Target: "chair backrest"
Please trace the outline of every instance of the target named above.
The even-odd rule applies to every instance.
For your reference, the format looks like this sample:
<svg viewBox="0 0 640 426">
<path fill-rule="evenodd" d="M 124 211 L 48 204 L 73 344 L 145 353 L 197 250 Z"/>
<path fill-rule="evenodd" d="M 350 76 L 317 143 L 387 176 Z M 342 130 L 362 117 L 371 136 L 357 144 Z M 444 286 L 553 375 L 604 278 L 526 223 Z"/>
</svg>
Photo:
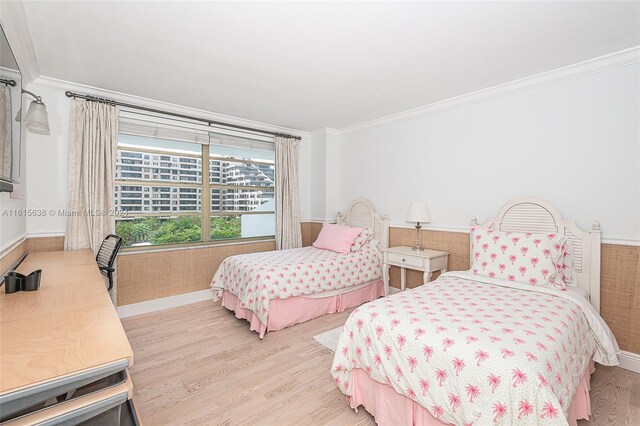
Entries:
<svg viewBox="0 0 640 426">
<path fill-rule="evenodd" d="M 118 252 L 122 243 L 122 238 L 118 236 L 113 234 L 109 234 L 103 241 L 99 249 L 96 257 L 96 261 L 99 267 L 103 268 L 106 267 L 112 267 Z M 101 272 L 105 275 L 107 275 L 106 270 Z"/>
</svg>

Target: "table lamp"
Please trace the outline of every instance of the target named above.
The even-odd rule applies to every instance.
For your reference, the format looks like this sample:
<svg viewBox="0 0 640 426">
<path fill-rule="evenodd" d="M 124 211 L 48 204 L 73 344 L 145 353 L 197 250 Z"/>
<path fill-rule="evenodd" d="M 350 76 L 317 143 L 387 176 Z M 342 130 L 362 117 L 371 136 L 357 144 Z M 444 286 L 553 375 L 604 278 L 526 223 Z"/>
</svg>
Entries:
<svg viewBox="0 0 640 426">
<path fill-rule="evenodd" d="M 429 209 L 427 204 L 423 202 L 412 202 L 410 205 L 409 210 L 406 217 L 407 222 L 416 222 L 416 244 L 413 250 L 416 251 L 421 251 L 422 249 L 420 246 L 419 238 L 419 234 L 421 227 L 421 223 L 429 223 L 431 219 Z"/>
</svg>

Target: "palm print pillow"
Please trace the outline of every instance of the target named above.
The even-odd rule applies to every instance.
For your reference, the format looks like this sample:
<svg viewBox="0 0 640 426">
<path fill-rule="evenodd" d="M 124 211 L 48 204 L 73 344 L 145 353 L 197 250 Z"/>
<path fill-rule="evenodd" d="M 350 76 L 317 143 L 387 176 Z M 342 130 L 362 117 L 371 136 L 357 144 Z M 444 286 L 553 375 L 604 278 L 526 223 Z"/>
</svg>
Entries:
<svg viewBox="0 0 640 426">
<path fill-rule="evenodd" d="M 577 279 L 575 268 L 573 262 L 573 245 L 571 241 L 567 240 L 562 253 L 562 259 L 560 263 L 561 265 L 561 271 L 565 285 L 570 286 L 578 286 Z"/>
<path fill-rule="evenodd" d="M 374 235 L 370 228 L 363 228 L 359 235 L 355 238 L 353 243 L 351 244 L 350 249 L 351 252 L 357 252 L 361 250 L 365 245 L 371 241 Z"/>
<path fill-rule="evenodd" d="M 475 227 L 471 229 L 472 247 L 472 270 L 475 274 L 538 286 L 551 287 L 564 289 L 565 287 L 562 275 L 562 263 L 565 250 L 566 238 L 553 234 L 542 234 L 507 232 L 496 231 Z"/>
</svg>

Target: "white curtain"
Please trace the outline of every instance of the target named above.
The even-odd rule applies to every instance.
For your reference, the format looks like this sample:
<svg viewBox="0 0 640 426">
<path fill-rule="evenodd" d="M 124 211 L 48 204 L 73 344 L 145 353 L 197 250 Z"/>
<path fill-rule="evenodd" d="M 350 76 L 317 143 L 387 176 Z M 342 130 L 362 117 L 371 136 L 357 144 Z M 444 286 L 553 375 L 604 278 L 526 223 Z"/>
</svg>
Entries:
<svg viewBox="0 0 640 426">
<path fill-rule="evenodd" d="M 114 208 L 114 178 L 118 129 L 118 109 L 113 106 L 101 103 L 73 100 L 71 104 L 68 166 L 69 194 L 69 210 L 75 214 L 68 216 L 65 248 L 71 250 L 91 248 L 96 254 L 103 239 L 109 234 L 115 232 L 115 223 L 114 216 L 108 212 Z"/>
<path fill-rule="evenodd" d="M 302 240 L 300 223 L 298 169 L 298 162 L 300 146 L 300 141 L 296 139 L 276 136 L 275 141 L 275 173 L 276 177 L 275 188 L 276 212 L 276 246 L 277 250 L 302 247 Z"/>
<path fill-rule="evenodd" d="M 12 112 L 11 95 L 9 87 L 5 85 L 1 85 L 0 88 L 0 178 L 11 178 L 12 150 L 12 123 L 11 118 Z"/>
</svg>

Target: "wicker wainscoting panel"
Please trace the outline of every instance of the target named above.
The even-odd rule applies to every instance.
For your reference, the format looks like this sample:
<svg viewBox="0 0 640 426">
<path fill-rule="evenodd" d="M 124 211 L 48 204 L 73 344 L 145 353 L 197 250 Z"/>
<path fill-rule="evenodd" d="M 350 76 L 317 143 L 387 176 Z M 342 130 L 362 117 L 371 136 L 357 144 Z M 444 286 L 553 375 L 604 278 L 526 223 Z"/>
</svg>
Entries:
<svg viewBox="0 0 640 426">
<path fill-rule="evenodd" d="M 224 258 L 232 255 L 276 249 L 274 242 L 259 242 L 255 243 L 125 255 L 118 258 L 118 305 L 124 305 L 208 288 L 211 278 Z M 601 313 L 613 331 L 622 349 L 640 354 L 640 247 L 602 244 Z M 449 252 L 449 270 L 469 270 L 469 233 L 421 230 L 421 244 L 425 247 Z M 390 232 L 390 246 L 413 246 L 415 242 L 415 229 L 391 227 Z M 315 241 L 322 227 L 322 223 L 304 222 L 301 226 L 304 246 L 309 246 Z M 407 287 L 414 287 L 422 283 L 422 273 L 407 270 Z M 399 268 L 392 267 L 390 277 L 392 286 L 399 287 L 400 277 Z M 1 259 L 0 266 L 4 264 L 5 259 Z"/>
<path fill-rule="evenodd" d="M 117 262 L 118 278 L 118 306 L 207 289 L 214 274 L 221 262 L 227 257 L 235 255 L 275 250 L 275 241 L 270 241 L 260 242 L 215 246 L 120 255 Z"/>
<path fill-rule="evenodd" d="M 601 279 L 601 314 L 612 330 L 617 339 L 621 349 L 640 354 L 640 247 L 602 244 Z"/>
<path fill-rule="evenodd" d="M 27 251 L 31 253 L 37 252 L 58 251 L 64 250 L 64 236 L 59 236 L 55 237 L 36 237 L 38 238 L 31 237 L 27 239 L 26 243 Z"/>
<path fill-rule="evenodd" d="M 305 222 L 301 224 L 302 228 L 302 237 L 303 247 L 311 246 L 318 236 L 323 225 L 322 223 L 314 222 Z"/>
<path fill-rule="evenodd" d="M 424 230 L 420 231 L 421 247 L 437 250 L 445 251 L 449 253 L 449 259 L 448 270 L 468 270 L 470 267 L 469 246 L 470 242 L 468 233 Z M 390 227 L 390 247 L 397 246 L 415 246 L 415 229 Z M 407 270 L 407 287 L 412 288 L 418 285 L 422 284 L 423 274 L 412 270 Z M 400 268 L 392 267 L 390 271 L 390 285 L 396 287 L 400 288 Z M 433 279 L 437 277 L 439 273 L 435 273 Z"/>
<path fill-rule="evenodd" d="M 308 241 L 310 240 L 310 222 L 302 222 L 300 226 L 301 226 L 302 243 L 303 247 L 309 246 L 312 242 Z"/>
<path fill-rule="evenodd" d="M 0 254 L 0 274 L 4 274 L 24 253 L 26 249 L 26 241 L 22 241 L 22 242 L 11 249 L 8 249 L 1 253 Z M 1 288 L 0 291 L 4 291 L 4 288 Z"/>
</svg>

